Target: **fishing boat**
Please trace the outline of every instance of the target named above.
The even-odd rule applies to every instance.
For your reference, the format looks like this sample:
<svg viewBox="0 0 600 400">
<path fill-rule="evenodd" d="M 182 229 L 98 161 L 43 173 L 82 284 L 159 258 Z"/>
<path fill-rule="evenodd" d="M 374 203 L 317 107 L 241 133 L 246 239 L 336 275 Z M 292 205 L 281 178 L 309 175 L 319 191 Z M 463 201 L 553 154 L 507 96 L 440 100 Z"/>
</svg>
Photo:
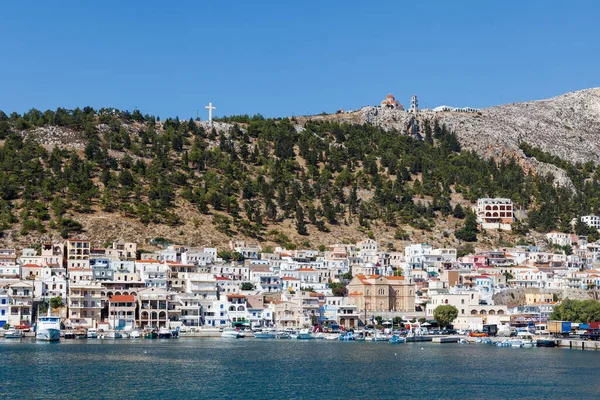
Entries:
<svg viewBox="0 0 600 400">
<path fill-rule="evenodd" d="M 86 339 L 87 337 L 87 333 L 85 329 L 80 329 L 75 331 L 75 335 L 76 339 Z"/>
<path fill-rule="evenodd" d="M 98 338 L 98 330 L 94 328 L 89 328 L 87 329 L 87 333 L 86 335 L 88 339 L 94 339 Z"/>
<path fill-rule="evenodd" d="M 37 318 L 36 336 L 36 340 L 47 341 L 60 341 L 60 316 L 52 316 L 51 313 L 50 307 L 48 307 L 48 311 L 46 316 L 42 316 Z"/>
<path fill-rule="evenodd" d="M 310 331 L 309 329 L 305 328 L 299 331 L 297 335 L 297 339 L 304 340 L 310 339 L 314 339 L 314 337 Z"/>
<path fill-rule="evenodd" d="M 289 333 L 284 331 L 280 331 L 276 332 L 276 338 L 279 339 L 290 339 L 291 337 Z"/>
<path fill-rule="evenodd" d="M 221 338 L 232 339 L 230 338 L 235 338 L 235 339 L 244 337 L 239 331 L 234 328 L 224 328 L 222 334 L 221 333 Z"/>
<path fill-rule="evenodd" d="M 395 334 L 390 337 L 389 342 L 391 344 L 401 344 L 406 342 L 406 338 Z"/>
<path fill-rule="evenodd" d="M 277 335 L 275 331 L 268 329 L 265 329 L 254 332 L 254 337 L 257 339 L 275 339 Z"/>
<path fill-rule="evenodd" d="M 169 329 L 165 328 L 160 328 L 158 332 L 158 338 L 161 339 L 171 339 L 172 337 L 172 333 Z"/>
<path fill-rule="evenodd" d="M 71 329 L 67 329 L 64 333 L 64 339 L 75 339 L 76 337 L 76 332 Z"/>
<path fill-rule="evenodd" d="M 22 331 L 15 328 L 9 328 L 4 334 L 4 338 L 7 339 L 19 339 L 23 337 L 24 336 Z"/>
<path fill-rule="evenodd" d="M 338 338 L 338 340 L 343 341 L 354 341 L 355 339 L 354 334 L 351 332 L 345 332 L 341 334 L 340 334 Z"/>
<path fill-rule="evenodd" d="M 521 348 L 522 347 L 527 348 L 531 348 L 535 347 L 536 343 L 532 334 L 528 332 L 520 332 L 517 334 L 517 338 L 521 340 L 522 344 Z"/>
<path fill-rule="evenodd" d="M 154 339 L 158 338 L 158 332 L 155 330 L 149 330 L 145 332 L 144 337 L 147 339 Z"/>
<path fill-rule="evenodd" d="M 114 330 L 109 330 L 104 336 L 104 338 L 109 339 L 118 339 L 122 338 L 122 334 L 118 331 Z"/>
<path fill-rule="evenodd" d="M 129 337 L 133 339 L 136 339 L 141 337 L 141 331 L 138 329 L 134 329 L 129 333 Z"/>
</svg>

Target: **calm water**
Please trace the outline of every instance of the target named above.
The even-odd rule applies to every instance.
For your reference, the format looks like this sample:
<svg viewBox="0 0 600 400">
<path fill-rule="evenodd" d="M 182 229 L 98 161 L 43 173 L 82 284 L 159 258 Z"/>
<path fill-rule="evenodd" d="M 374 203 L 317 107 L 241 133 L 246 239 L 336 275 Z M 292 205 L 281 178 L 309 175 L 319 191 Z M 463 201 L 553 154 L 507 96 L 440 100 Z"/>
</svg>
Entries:
<svg viewBox="0 0 600 400">
<path fill-rule="evenodd" d="M 232 339 L 182 339 L 175 340 L 74 340 L 57 343 L 38 343 L 25 338 L 21 341 L 0 340 L 0 398 L 100 399 L 105 398 L 137 399 L 141 398 L 184 399 L 292 399 L 347 398 L 391 399 L 404 398 L 560 398 L 590 398 L 600 395 L 600 382 L 597 378 L 600 366 L 600 352 L 560 349 L 525 349 L 497 348 L 489 345 L 419 344 L 356 343 L 323 341 Z"/>
</svg>

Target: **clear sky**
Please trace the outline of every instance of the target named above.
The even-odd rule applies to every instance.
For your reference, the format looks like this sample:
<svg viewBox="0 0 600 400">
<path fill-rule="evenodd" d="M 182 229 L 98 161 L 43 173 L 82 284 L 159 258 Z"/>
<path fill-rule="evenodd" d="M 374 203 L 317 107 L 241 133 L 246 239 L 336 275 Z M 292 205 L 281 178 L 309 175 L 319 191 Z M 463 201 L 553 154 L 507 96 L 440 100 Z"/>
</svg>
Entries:
<svg viewBox="0 0 600 400">
<path fill-rule="evenodd" d="M 504 103 L 538 99 L 600 85 L 600 1 L 519 0 L 395 1 L 307 1 L 215 1 L 124 1 L 39 1 L 4 1 L 0 7 L 0 109 L 6 112 L 63 107 L 114 107 L 165 116 L 195 117 L 199 108 L 202 120 L 208 117 L 204 107 L 210 100 L 217 108 L 215 115 L 260 113 L 268 117 L 312 114 L 377 104 L 390 92 L 406 106 L 412 93 L 417 94 L 423 108 L 441 105 L 483 107 Z"/>
</svg>

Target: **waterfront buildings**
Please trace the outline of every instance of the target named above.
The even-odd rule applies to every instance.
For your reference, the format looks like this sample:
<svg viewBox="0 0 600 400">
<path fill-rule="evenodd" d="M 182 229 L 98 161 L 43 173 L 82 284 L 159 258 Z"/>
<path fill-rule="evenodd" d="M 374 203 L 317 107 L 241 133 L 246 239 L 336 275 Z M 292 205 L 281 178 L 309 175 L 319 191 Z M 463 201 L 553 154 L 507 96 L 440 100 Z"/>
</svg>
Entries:
<svg viewBox="0 0 600 400">
<path fill-rule="evenodd" d="M 103 247 L 83 239 L 41 244 L 41 252 L 33 248 L 0 250 L 0 324 L 31 325 L 38 303 L 59 297 L 65 306 L 66 324 L 72 327 L 161 327 L 165 326 L 223 327 L 240 324 L 256 327 L 300 328 L 312 325 L 338 325 L 348 328 L 369 324 L 373 317 L 431 318 L 436 305 L 454 304 L 460 312 L 455 326 L 476 327 L 486 322 L 506 323 L 507 309 L 493 304 L 494 294 L 513 288 L 543 292 L 550 290 L 589 290 L 600 286 L 600 243 L 588 243 L 587 238 L 552 231 L 548 236 L 548 244 L 495 249 L 459 257 L 454 248 L 436 248 L 426 243 L 415 243 L 389 253 L 374 239 L 328 246 L 324 250 L 276 248 L 268 253 L 262 253 L 258 245 L 232 241 L 230 249 L 243 251 L 249 258 L 227 262 L 218 258 L 216 248 L 174 245 L 138 254 L 138 244 L 120 241 Z M 545 297 L 537 299 L 528 298 L 527 303 L 546 315 L 555 302 Z M 490 212 L 507 212 L 507 203 L 492 202 Z M 571 256 L 552 244 L 571 247 Z"/>
</svg>

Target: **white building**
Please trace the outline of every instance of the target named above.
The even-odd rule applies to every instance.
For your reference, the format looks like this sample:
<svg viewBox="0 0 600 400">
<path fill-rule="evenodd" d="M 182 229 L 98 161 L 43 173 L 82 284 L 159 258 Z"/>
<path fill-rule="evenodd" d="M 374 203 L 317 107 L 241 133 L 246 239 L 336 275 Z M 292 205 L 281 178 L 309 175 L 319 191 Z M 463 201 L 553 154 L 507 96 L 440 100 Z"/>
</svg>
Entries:
<svg viewBox="0 0 600 400">
<path fill-rule="evenodd" d="M 581 221 L 585 223 L 587 225 L 593 228 L 600 230 L 600 216 L 592 215 L 586 215 L 588 216 L 583 216 L 581 217 Z"/>
<path fill-rule="evenodd" d="M 514 221 L 513 204 L 511 199 L 503 198 L 479 198 L 475 209 L 477 220 L 483 229 L 492 229 L 511 230 L 511 225 Z"/>
</svg>

